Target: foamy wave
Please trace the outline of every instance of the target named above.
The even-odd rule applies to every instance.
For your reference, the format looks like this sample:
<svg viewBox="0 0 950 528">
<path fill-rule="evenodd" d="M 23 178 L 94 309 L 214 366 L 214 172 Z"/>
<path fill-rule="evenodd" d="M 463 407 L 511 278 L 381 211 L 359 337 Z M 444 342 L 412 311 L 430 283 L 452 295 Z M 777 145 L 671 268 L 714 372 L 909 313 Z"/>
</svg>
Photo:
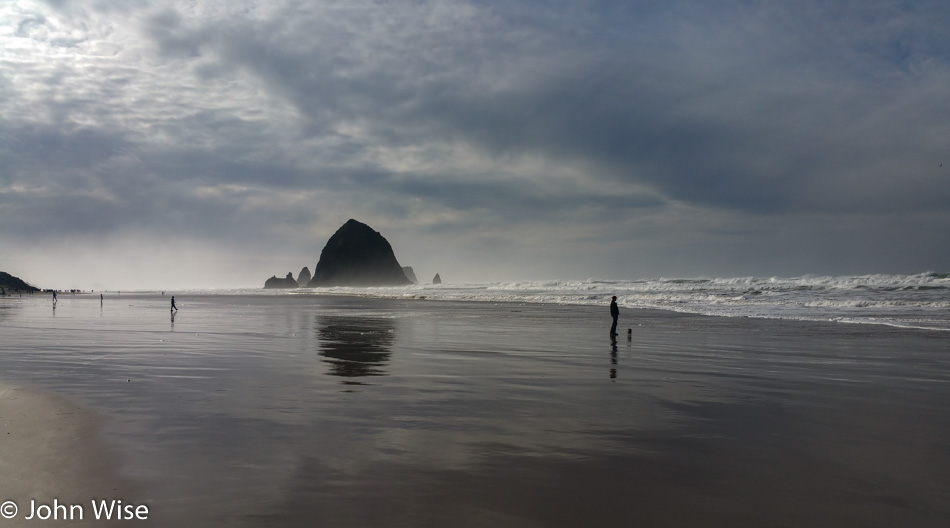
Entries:
<svg viewBox="0 0 950 528">
<path fill-rule="evenodd" d="M 693 278 L 662 278 L 646 280 L 547 280 L 466 284 L 417 285 L 379 288 L 324 288 L 289 290 L 234 290 L 225 292 L 264 295 L 337 294 L 399 299 L 423 298 L 432 300 L 528 303 L 605 306 L 612 295 L 617 295 L 619 305 L 629 308 L 649 308 L 717 316 L 814 320 L 882 324 L 912 328 L 950 330 L 950 274 L 927 272 L 913 275 L 807 276 L 788 278 L 777 277 Z"/>
<path fill-rule="evenodd" d="M 706 278 L 665 278 L 627 281 L 598 279 L 525 281 L 508 283 L 417 285 L 398 288 L 337 288 L 317 290 L 322 293 L 354 294 L 393 298 L 424 298 L 438 300 L 593 305 L 606 305 L 611 295 L 617 295 L 619 305 L 629 308 L 651 308 L 710 315 L 874 323 L 918 328 L 950 329 L 950 275 L 929 272 L 913 275 L 873 275 L 838 277 L 833 276 Z"/>
</svg>

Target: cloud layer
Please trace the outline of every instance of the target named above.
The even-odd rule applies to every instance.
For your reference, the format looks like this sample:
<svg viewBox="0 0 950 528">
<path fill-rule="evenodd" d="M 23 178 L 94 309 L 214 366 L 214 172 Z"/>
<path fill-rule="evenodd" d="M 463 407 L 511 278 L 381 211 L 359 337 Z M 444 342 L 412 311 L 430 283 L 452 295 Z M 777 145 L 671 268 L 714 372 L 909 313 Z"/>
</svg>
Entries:
<svg viewBox="0 0 950 528">
<path fill-rule="evenodd" d="M 942 241 L 950 226 L 950 158 L 944 159 L 950 132 L 950 41 L 945 35 L 950 9 L 944 2 L 640 2 L 227 2 L 63 1 L 5 3 L 0 9 L 0 244 L 37 248 L 5 258 L 4 266 L 52 286 L 85 285 L 79 270 L 48 278 L 54 258 L 83 251 L 84 274 L 106 285 L 116 255 L 155 254 L 142 265 L 154 279 L 133 286 L 254 285 L 268 276 L 313 265 L 326 238 L 350 216 L 371 224 L 391 240 L 402 263 L 460 280 L 707 275 L 908 272 L 950 268 L 950 250 Z M 226 261 L 229 274 L 187 282 L 163 263 L 190 257 L 197 266 Z"/>
</svg>

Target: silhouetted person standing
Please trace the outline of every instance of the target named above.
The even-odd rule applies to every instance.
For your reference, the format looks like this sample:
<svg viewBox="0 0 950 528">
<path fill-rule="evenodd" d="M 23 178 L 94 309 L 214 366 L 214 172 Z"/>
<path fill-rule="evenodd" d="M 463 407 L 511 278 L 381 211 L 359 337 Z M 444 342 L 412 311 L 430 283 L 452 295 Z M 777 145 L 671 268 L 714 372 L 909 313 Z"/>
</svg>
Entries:
<svg viewBox="0 0 950 528">
<path fill-rule="evenodd" d="M 610 314 L 612 318 L 612 325 L 610 331 L 610 337 L 617 337 L 617 328 L 619 313 L 619 309 L 617 303 L 616 304 L 617 297 L 613 295 L 610 305 Z"/>
<path fill-rule="evenodd" d="M 177 311 L 178 309 L 176 305 L 174 296 L 172 296 L 171 299 L 171 311 Z"/>
</svg>

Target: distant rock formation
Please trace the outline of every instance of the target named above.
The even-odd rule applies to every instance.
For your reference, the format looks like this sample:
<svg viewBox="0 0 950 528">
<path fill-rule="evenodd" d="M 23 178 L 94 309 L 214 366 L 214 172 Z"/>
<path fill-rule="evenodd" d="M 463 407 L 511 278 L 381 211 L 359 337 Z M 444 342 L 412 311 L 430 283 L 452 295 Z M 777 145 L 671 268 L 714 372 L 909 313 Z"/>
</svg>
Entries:
<svg viewBox="0 0 950 528">
<path fill-rule="evenodd" d="M 34 292 L 39 291 L 39 289 L 30 285 L 19 278 L 11 275 L 5 272 L 0 272 L 0 286 L 6 293 L 13 292 Z"/>
<path fill-rule="evenodd" d="M 295 288 L 299 287 L 297 281 L 293 279 L 292 273 L 290 271 L 285 278 L 281 279 L 273 276 L 265 282 L 264 288 L 268 289 Z"/>
<path fill-rule="evenodd" d="M 441 278 L 439 274 L 437 272 L 432 281 L 433 284 L 441 284 L 442 282 Z"/>
<path fill-rule="evenodd" d="M 376 286 L 405 285 L 410 283 L 398 262 L 389 243 L 382 235 L 363 223 L 350 219 L 331 236 L 323 250 L 309 285 L 313 287 L 334 286 Z"/>
<path fill-rule="evenodd" d="M 309 268 L 305 266 L 300 272 L 298 276 L 297 282 L 298 286 L 303 287 L 307 287 L 312 277 Z"/>
<path fill-rule="evenodd" d="M 417 278 L 411 266 L 403 266 L 402 269 L 404 274 L 409 281 L 414 284 L 417 284 L 418 282 Z"/>
</svg>

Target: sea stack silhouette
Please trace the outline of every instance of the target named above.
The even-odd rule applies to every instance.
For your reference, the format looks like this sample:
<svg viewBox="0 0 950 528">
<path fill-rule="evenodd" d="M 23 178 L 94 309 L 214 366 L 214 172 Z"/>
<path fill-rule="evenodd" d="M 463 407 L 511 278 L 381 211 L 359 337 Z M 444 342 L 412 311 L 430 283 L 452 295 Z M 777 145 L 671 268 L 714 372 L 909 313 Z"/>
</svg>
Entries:
<svg viewBox="0 0 950 528">
<path fill-rule="evenodd" d="M 297 282 L 300 287 L 307 287 L 312 277 L 309 268 L 305 266 L 300 272 L 298 277 Z"/>
<path fill-rule="evenodd" d="M 288 272 L 286 278 L 281 279 L 273 276 L 265 281 L 264 289 L 295 288 L 299 287 L 297 281 L 293 279 L 292 273 Z"/>
<path fill-rule="evenodd" d="M 379 233 L 366 224 L 350 219 L 331 236 L 323 250 L 309 285 L 311 287 L 344 286 L 387 286 L 406 285 L 410 283 L 398 262 L 388 241 Z"/>
</svg>

